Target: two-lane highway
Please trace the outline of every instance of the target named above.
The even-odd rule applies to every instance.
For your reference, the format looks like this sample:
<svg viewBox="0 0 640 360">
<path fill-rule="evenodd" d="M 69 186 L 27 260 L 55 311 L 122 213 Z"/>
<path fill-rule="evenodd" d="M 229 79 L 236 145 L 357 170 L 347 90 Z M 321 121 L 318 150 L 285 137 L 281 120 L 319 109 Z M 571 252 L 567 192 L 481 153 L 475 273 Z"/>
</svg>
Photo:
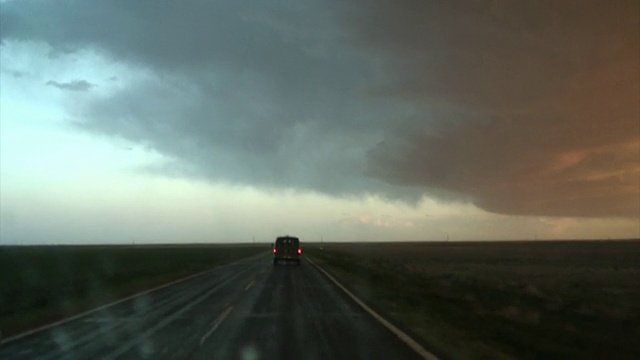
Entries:
<svg viewBox="0 0 640 360">
<path fill-rule="evenodd" d="M 268 254 L 261 254 L 217 269 L 161 289 L 144 294 L 50 328 L 4 343 L 0 347 L 0 359 L 92 359 L 96 358 L 117 359 L 141 358 L 158 359 L 414 359 L 420 357 L 396 336 L 367 313 L 310 263 L 303 260 L 302 265 L 273 265 Z"/>
</svg>

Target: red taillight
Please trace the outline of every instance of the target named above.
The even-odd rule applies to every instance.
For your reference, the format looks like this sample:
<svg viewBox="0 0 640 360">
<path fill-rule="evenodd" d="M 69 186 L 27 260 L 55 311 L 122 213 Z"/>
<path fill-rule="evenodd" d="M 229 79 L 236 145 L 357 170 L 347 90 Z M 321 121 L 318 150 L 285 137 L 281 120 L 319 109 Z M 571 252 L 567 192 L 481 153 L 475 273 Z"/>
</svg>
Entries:
<svg viewBox="0 0 640 360">
<path fill-rule="evenodd" d="M 297 251 L 298 254 L 301 254 L 302 253 L 302 249 L 300 248 L 298 248 Z"/>
<path fill-rule="evenodd" d="M 273 248 L 273 253 L 277 253 L 277 248 Z"/>
</svg>

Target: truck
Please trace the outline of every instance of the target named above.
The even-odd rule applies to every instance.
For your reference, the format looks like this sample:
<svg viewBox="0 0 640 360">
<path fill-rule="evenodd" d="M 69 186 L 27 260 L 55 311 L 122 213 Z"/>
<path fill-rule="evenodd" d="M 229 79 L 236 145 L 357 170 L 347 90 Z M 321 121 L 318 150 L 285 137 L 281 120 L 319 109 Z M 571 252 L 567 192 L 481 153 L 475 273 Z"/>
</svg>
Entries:
<svg viewBox="0 0 640 360">
<path fill-rule="evenodd" d="M 275 242 L 272 246 L 273 258 L 273 264 L 276 265 L 281 261 L 285 261 L 289 262 L 292 261 L 299 265 L 301 260 L 302 250 L 299 238 L 292 236 L 287 235 L 277 237 Z"/>
</svg>

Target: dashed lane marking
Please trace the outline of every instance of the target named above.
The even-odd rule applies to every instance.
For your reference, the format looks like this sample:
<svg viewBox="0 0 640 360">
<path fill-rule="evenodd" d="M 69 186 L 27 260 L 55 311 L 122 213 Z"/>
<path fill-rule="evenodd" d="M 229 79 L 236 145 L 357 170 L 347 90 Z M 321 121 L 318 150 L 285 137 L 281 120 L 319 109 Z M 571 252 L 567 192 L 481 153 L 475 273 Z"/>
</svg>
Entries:
<svg viewBox="0 0 640 360">
<path fill-rule="evenodd" d="M 245 287 L 244 291 L 246 291 L 252 287 L 255 283 L 255 279 L 254 279 Z"/>
<path fill-rule="evenodd" d="M 212 324 L 212 326 L 208 332 L 202 337 L 200 341 L 200 345 L 202 345 L 207 338 L 214 332 L 234 308 L 233 306 L 230 306 L 225 309 L 225 311 L 220 314 L 215 320 Z"/>
</svg>

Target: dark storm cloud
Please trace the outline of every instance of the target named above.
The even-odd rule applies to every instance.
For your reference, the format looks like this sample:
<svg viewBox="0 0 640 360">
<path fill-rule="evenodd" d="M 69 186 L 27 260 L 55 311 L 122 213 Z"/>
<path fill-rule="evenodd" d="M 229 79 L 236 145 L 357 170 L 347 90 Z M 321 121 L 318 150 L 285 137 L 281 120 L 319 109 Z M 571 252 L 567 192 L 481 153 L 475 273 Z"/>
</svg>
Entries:
<svg viewBox="0 0 640 360">
<path fill-rule="evenodd" d="M 375 129 L 383 120 L 385 111 L 376 99 L 369 99 L 356 92 L 364 83 L 368 69 L 355 51 L 349 51 L 341 33 L 332 21 L 332 13 L 309 2 L 277 2 L 262 4 L 258 2 L 170 1 L 155 2 L 101 1 L 89 3 L 78 1 L 48 2 L 25 1 L 4 4 L 0 21 L 2 40 L 43 40 L 53 48 L 52 53 L 67 54 L 86 49 L 95 49 L 116 60 L 155 74 L 108 97 L 95 98 L 80 116 L 88 120 L 80 125 L 91 132 L 122 137 L 143 143 L 175 160 L 165 168 L 169 173 L 196 176 L 236 183 L 263 185 L 274 188 L 291 187 L 334 193 L 365 193 L 373 186 L 385 186 L 382 182 L 361 176 L 366 148 L 362 145 L 380 138 Z M 379 116 L 369 116 L 370 109 L 378 110 Z"/>
<path fill-rule="evenodd" d="M 487 210 L 504 213 L 581 216 L 638 216 L 639 137 L 638 120 L 638 2 L 430 2 L 425 1 L 371 2 L 235 2 L 25 1 L 4 3 L 0 12 L 0 41 L 46 41 L 57 55 L 92 48 L 117 61 L 154 74 L 106 97 L 94 97 L 80 115 L 87 120 L 78 125 L 94 133 L 126 138 L 149 146 L 174 160 L 153 171 L 274 188 L 300 188 L 335 194 L 378 193 L 392 197 L 415 198 L 424 191 L 461 194 Z"/>
<path fill-rule="evenodd" d="M 393 98 L 422 106 L 422 128 L 399 129 L 369 152 L 370 172 L 395 184 L 437 187 L 470 194 L 478 206 L 490 211 L 509 214 L 575 216 L 640 216 L 640 88 L 639 1 L 581 1 L 533 1 L 427 2 L 421 1 L 377 2 L 353 22 L 358 44 L 378 60 L 380 77 L 368 92 L 383 98 Z"/>
<path fill-rule="evenodd" d="M 63 83 L 51 80 L 44 83 L 49 86 L 55 87 L 62 90 L 77 91 L 87 91 L 91 89 L 94 85 L 90 83 L 85 80 L 77 80 L 69 82 Z"/>
</svg>

